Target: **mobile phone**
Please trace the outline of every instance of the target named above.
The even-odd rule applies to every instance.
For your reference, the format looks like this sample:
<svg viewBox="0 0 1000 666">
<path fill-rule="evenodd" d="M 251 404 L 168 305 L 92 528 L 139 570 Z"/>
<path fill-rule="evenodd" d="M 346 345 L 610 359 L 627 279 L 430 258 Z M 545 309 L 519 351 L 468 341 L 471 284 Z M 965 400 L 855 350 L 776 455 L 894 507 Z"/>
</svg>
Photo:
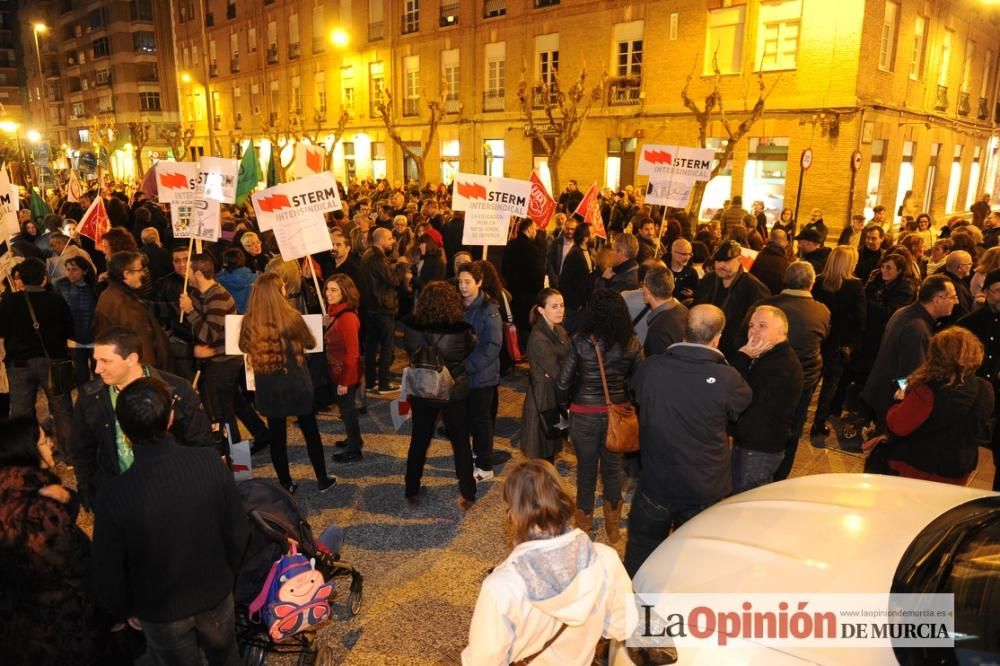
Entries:
<svg viewBox="0 0 1000 666">
<path fill-rule="evenodd" d="M 907 387 L 907 382 L 906 378 L 900 378 L 895 381 L 901 390 L 906 391 Z"/>
</svg>

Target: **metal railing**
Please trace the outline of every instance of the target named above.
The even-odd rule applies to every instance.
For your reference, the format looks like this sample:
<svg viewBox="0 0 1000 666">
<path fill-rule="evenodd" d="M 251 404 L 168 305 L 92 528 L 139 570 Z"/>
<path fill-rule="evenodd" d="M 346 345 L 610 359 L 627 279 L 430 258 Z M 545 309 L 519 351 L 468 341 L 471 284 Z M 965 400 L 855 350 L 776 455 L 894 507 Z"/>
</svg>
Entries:
<svg viewBox="0 0 1000 666">
<path fill-rule="evenodd" d="M 278 61 L 278 48 L 276 44 L 273 44 L 268 47 L 267 56 L 267 64 L 276 64 Z"/>
<path fill-rule="evenodd" d="M 637 77 L 622 77 L 609 80 L 608 85 L 608 105 L 613 107 L 620 106 L 628 106 L 640 104 L 641 80 Z"/>
<path fill-rule="evenodd" d="M 459 20 L 459 3 L 453 0 L 449 2 L 444 0 L 440 8 L 439 23 L 440 27 L 445 27 L 457 25 Z"/>
<path fill-rule="evenodd" d="M 981 120 L 986 120 L 989 116 L 988 99 L 982 96 L 979 100 L 977 117 Z"/>
<path fill-rule="evenodd" d="M 501 112 L 505 110 L 505 90 L 488 90 L 483 92 L 483 112 Z"/>
<path fill-rule="evenodd" d="M 455 114 L 460 113 L 462 105 L 457 97 L 453 98 L 454 99 L 449 98 L 444 101 L 444 110 L 446 114 Z"/>
<path fill-rule="evenodd" d="M 240 68 L 239 65 L 239 56 L 231 56 L 230 67 L 230 73 L 238 73 Z"/>
<path fill-rule="evenodd" d="M 211 62 L 209 66 L 209 73 L 210 77 L 216 77 L 218 74 L 218 66 L 217 62 Z"/>
<path fill-rule="evenodd" d="M 377 22 L 372 22 L 368 24 L 368 41 L 373 41 L 382 40 L 384 37 L 384 21 L 379 21 Z"/>
<path fill-rule="evenodd" d="M 957 111 L 959 115 L 968 116 L 971 110 L 970 96 L 968 92 L 960 92 Z"/>
<path fill-rule="evenodd" d="M 533 92 L 532 96 L 533 108 L 542 108 L 548 104 L 555 105 L 558 103 L 558 90 L 556 86 L 552 85 L 548 87 L 547 94 L 543 86 L 538 85 L 533 87 Z"/>
<path fill-rule="evenodd" d="M 403 101 L 403 116 L 410 117 L 419 115 L 419 98 L 405 98 Z"/>
<path fill-rule="evenodd" d="M 506 15 L 506 0 L 484 0 L 483 5 L 483 18 L 492 18 Z"/>
<path fill-rule="evenodd" d="M 296 42 L 289 44 L 289 59 L 297 59 L 300 55 L 300 43 Z"/>
<path fill-rule="evenodd" d="M 321 36 L 314 36 L 312 42 L 312 50 L 314 54 L 324 53 L 325 49 L 325 39 Z"/>
<path fill-rule="evenodd" d="M 937 85 L 935 109 L 939 111 L 943 111 L 947 110 L 949 104 L 948 97 L 948 86 Z"/>
</svg>

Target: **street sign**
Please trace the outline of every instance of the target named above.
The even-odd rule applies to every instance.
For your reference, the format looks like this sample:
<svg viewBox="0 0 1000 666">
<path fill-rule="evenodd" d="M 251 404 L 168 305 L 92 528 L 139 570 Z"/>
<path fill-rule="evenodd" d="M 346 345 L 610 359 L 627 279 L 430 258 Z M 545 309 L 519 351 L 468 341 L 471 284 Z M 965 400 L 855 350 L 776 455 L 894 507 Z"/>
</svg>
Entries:
<svg viewBox="0 0 1000 666">
<path fill-rule="evenodd" d="M 859 150 L 855 150 L 852 155 L 852 162 L 851 160 L 852 170 L 855 172 L 859 171 L 862 163 L 862 154 Z"/>
<path fill-rule="evenodd" d="M 811 148 L 806 148 L 802 153 L 800 163 L 801 168 L 804 170 L 808 170 L 813 162 L 813 153 Z"/>
</svg>

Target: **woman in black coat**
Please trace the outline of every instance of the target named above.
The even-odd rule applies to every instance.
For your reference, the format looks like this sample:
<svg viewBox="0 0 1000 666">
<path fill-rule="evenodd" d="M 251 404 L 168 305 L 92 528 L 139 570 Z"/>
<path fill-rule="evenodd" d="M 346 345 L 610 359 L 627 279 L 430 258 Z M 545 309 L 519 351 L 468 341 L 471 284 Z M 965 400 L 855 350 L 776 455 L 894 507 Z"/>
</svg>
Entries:
<svg viewBox="0 0 1000 666">
<path fill-rule="evenodd" d="M 589 224 L 581 223 L 576 228 L 573 235 L 573 246 L 565 258 L 559 278 L 559 282 L 565 301 L 566 316 L 564 326 L 569 334 L 574 333 L 581 320 L 583 310 L 589 299 L 593 286 L 594 264 L 590 257 L 589 250 L 591 231 Z"/>
<path fill-rule="evenodd" d="M 527 458 L 543 458 L 553 463 L 555 456 L 561 449 L 566 437 L 548 438 L 542 423 L 542 414 L 559 408 L 555 388 L 555 380 L 570 349 L 570 340 L 562 324 L 565 312 L 564 299 L 557 290 L 548 288 L 541 291 L 530 316 L 532 326 L 527 345 L 527 357 L 530 364 L 530 381 L 523 405 L 520 449 Z"/>
<path fill-rule="evenodd" d="M 879 268 L 872 272 L 865 286 L 866 320 L 861 352 L 852 368 L 858 378 L 866 378 L 874 363 L 886 325 L 893 314 L 899 309 L 912 303 L 916 297 L 916 286 L 906 274 L 907 264 L 905 258 L 897 254 L 888 254 L 881 260 Z"/>
<path fill-rule="evenodd" d="M 473 473 L 473 462 L 467 415 L 468 384 L 464 361 L 475 347 L 473 328 L 465 322 L 461 299 L 456 290 L 445 281 L 434 281 L 426 285 L 415 305 L 413 314 L 403 319 L 404 333 L 404 346 L 411 360 L 418 355 L 424 358 L 436 356 L 442 360 L 455 383 L 448 400 L 443 402 L 410 395 L 409 399 L 412 411 L 412 431 L 407 458 L 405 481 L 405 498 L 412 504 L 417 504 L 428 449 L 431 443 L 437 418 L 441 416 L 453 449 L 454 466 L 460 492 L 459 505 L 463 510 L 469 508 L 476 499 L 476 483 Z"/>
<path fill-rule="evenodd" d="M 828 307 L 831 314 L 831 330 L 821 349 L 823 364 L 822 385 L 818 396 L 812 435 L 829 435 L 827 420 L 831 414 L 839 417 L 850 378 L 845 375 L 846 367 L 854 353 L 860 346 L 865 322 L 866 311 L 864 287 L 861 281 L 853 276 L 858 259 L 858 250 L 855 246 L 841 245 L 833 249 L 827 261 L 824 272 L 817 279 L 812 291 L 814 298 Z"/>
</svg>

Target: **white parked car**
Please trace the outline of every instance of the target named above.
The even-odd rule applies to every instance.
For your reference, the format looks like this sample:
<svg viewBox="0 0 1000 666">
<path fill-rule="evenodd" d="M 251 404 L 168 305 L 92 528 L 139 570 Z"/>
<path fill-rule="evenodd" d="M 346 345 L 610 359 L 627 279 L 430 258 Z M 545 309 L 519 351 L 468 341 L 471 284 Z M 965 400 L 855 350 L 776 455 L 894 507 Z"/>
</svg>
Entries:
<svg viewBox="0 0 1000 666">
<path fill-rule="evenodd" d="M 854 474 L 827 474 L 800 477 L 760 487 L 724 500 L 682 526 L 654 551 L 636 574 L 633 587 L 637 596 L 688 593 L 833 593 L 954 592 L 956 648 L 933 653 L 869 648 L 777 648 L 735 640 L 728 647 L 677 647 L 675 663 L 685 666 L 841 664 L 856 666 L 880 664 L 975 664 L 1000 663 L 1000 493 L 889 476 Z M 614 649 L 613 664 L 632 664 L 621 649 Z"/>
</svg>

